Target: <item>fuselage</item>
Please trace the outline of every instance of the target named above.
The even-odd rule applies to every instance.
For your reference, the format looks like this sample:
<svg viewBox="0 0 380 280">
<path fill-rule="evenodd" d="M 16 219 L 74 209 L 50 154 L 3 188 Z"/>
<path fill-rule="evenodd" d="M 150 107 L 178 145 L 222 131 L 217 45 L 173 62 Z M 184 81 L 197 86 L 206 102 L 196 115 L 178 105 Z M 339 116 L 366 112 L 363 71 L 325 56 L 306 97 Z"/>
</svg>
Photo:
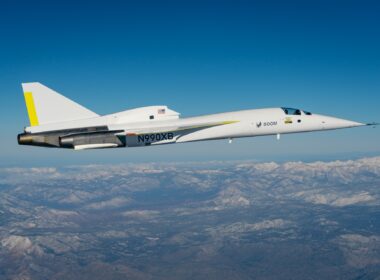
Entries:
<svg viewBox="0 0 380 280">
<path fill-rule="evenodd" d="M 141 137 L 131 135 L 127 141 L 127 146 L 137 146 L 161 144 L 223 139 L 228 139 L 271 135 L 275 135 L 336 129 L 360 126 L 365 124 L 321 115 L 308 114 L 300 110 L 294 110 L 297 114 L 286 113 L 287 108 L 271 108 L 267 109 L 257 109 L 231 112 L 200 116 L 181 119 L 163 122 L 158 122 L 154 124 L 147 122 L 143 124 L 115 125 L 110 128 L 115 129 L 130 130 L 148 128 L 167 126 L 191 126 L 192 123 L 218 123 L 222 124 L 201 129 L 195 128 L 184 133 L 180 131 L 172 133 L 172 139 L 161 139 L 166 136 L 158 134 L 154 137 L 149 134 L 150 138 L 143 134 L 146 140 Z"/>
<path fill-rule="evenodd" d="M 154 106 L 125 111 L 114 114 L 79 120 L 41 125 L 26 128 L 24 134 L 19 135 L 19 143 L 33 145 L 82 149 L 121 147 L 133 147 L 222 139 L 227 139 L 306 132 L 337 129 L 361 126 L 365 124 L 327 116 L 314 114 L 301 110 L 289 108 L 275 108 L 246 110 L 183 118 L 179 118 L 179 114 L 165 107 Z M 138 119 L 130 118 L 140 111 L 144 112 Z"/>
</svg>

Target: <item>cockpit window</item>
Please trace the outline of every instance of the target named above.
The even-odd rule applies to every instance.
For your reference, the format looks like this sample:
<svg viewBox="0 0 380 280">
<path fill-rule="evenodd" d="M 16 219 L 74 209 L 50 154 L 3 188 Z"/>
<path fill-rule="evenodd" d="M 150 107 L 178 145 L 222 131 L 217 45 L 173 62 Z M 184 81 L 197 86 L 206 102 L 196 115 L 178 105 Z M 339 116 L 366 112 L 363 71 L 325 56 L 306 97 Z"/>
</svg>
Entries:
<svg viewBox="0 0 380 280">
<path fill-rule="evenodd" d="M 298 109 L 292 108 L 282 107 L 282 109 L 286 115 L 299 115 L 303 114 L 300 112 L 302 112 L 306 115 L 312 115 L 312 113 L 306 111 L 302 111 Z"/>
<path fill-rule="evenodd" d="M 285 113 L 287 115 L 301 115 L 301 110 L 293 108 L 285 108 L 283 107 L 282 109 Z"/>
</svg>

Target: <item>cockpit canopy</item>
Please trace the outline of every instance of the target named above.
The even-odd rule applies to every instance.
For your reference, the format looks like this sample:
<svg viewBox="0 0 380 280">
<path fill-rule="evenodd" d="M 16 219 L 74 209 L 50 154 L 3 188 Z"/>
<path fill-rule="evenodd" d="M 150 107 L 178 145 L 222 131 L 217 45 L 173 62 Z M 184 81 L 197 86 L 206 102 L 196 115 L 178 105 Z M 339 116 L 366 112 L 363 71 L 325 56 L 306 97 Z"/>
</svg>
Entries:
<svg viewBox="0 0 380 280">
<path fill-rule="evenodd" d="M 282 107 L 281 109 L 283 110 L 286 115 L 300 115 L 304 114 L 307 115 L 312 115 L 312 113 L 302 110 L 293 108 Z"/>
</svg>

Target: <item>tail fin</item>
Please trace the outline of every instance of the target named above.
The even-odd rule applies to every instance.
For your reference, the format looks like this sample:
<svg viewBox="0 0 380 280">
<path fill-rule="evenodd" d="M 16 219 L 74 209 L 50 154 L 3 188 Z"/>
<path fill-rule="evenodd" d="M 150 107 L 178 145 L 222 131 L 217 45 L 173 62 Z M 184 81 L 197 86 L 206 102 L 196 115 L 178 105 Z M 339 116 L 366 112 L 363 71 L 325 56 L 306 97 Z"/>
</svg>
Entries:
<svg viewBox="0 0 380 280">
<path fill-rule="evenodd" d="M 97 114 L 89 110 L 65 97 L 43 85 L 39 83 L 23 83 L 22 85 L 27 109 L 31 126 L 36 126 L 44 124 L 54 123 L 88 118 L 97 117 Z"/>
</svg>

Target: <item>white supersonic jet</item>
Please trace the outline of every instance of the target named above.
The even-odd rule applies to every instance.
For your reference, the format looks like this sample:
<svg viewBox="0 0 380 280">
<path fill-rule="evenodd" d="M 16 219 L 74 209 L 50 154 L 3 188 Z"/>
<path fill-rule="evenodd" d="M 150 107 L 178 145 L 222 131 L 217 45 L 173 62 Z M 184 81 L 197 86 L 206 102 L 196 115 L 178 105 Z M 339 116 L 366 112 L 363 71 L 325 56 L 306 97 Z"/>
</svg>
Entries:
<svg viewBox="0 0 380 280">
<path fill-rule="evenodd" d="M 231 142 L 233 138 L 274 135 L 279 139 L 281 134 L 317 131 L 356 127 L 376 124 L 366 124 L 312 113 L 298 109 L 288 108 L 275 108 L 247 110 L 214 114 L 185 118 L 180 118 L 180 114 L 170 109 L 166 106 L 151 106 L 132 109 L 117 113 L 101 116 L 87 109 L 39 83 L 22 83 L 30 125 L 24 129 L 24 133 L 18 135 L 18 144 L 23 145 L 28 145 L 48 147 L 71 148 L 78 150 L 123 147 L 135 147 L 220 139 L 227 139 Z"/>
</svg>

